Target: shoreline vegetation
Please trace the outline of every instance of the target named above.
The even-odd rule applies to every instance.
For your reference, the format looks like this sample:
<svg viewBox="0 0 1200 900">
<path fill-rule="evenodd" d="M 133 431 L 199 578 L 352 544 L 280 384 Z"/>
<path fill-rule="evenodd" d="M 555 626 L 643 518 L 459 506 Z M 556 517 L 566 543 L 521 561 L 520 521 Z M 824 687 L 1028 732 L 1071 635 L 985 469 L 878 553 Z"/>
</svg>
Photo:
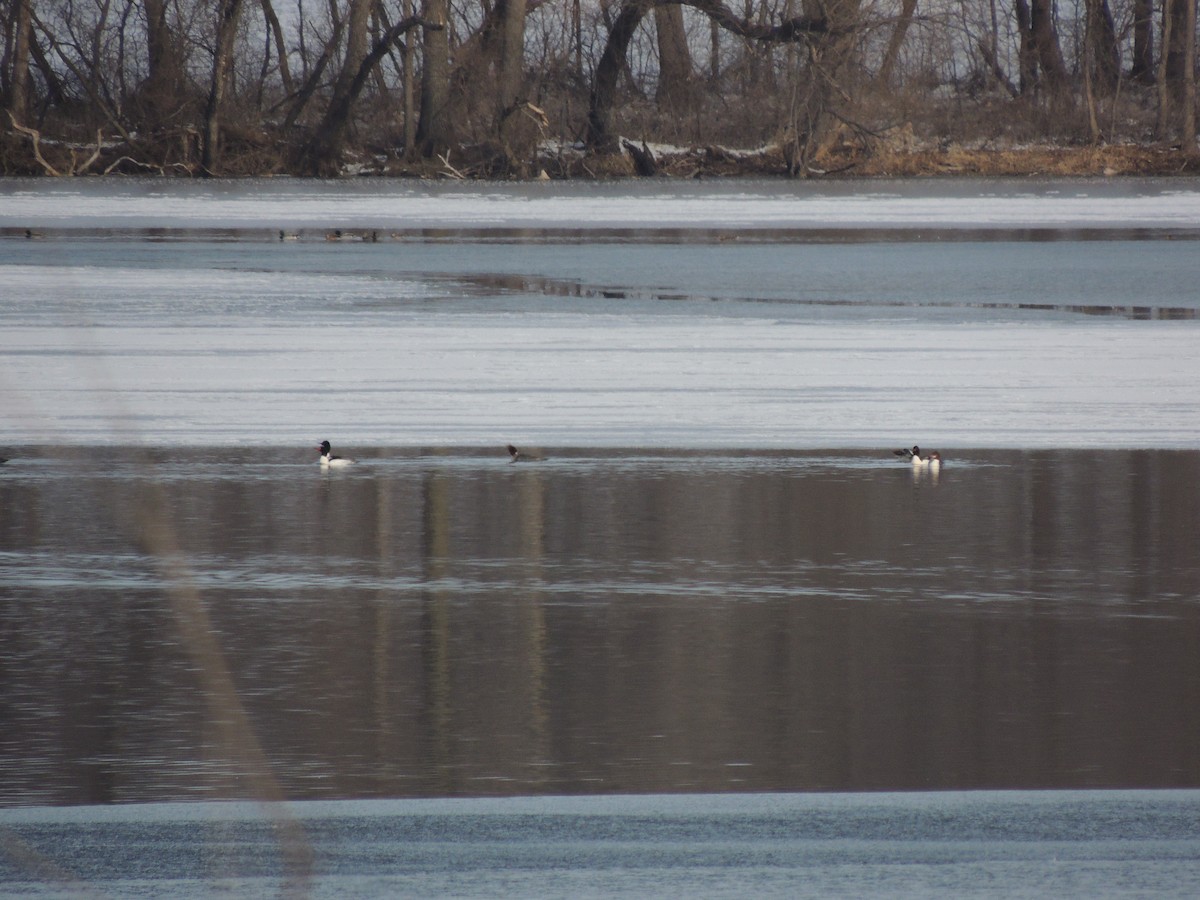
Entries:
<svg viewBox="0 0 1200 900">
<path fill-rule="evenodd" d="M 495 0 L 454 4 L 442 0 L 118 0 L 98 6 L 58 0 L 3 0 L 0 14 L 0 175 L 316 176 L 377 176 L 495 180 L 672 177 L 1166 176 L 1199 174 L 1196 0 L 930 0 L 919 9 L 915 0 Z"/>
<path fill-rule="evenodd" d="M 757 178 L 788 177 L 785 149 L 776 144 L 745 150 L 715 145 L 685 147 L 622 140 L 623 149 L 609 154 L 588 153 L 581 145 L 539 147 L 527 167 L 519 172 L 494 173 L 488 148 L 458 147 L 435 159 L 347 150 L 338 171 L 316 176 L 278 166 L 239 166 L 220 177 L 384 177 L 435 180 L 589 180 L 655 177 L 676 179 L 753 177 Z M 1186 153 L 1179 147 L 1128 144 L 1088 146 L 1030 145 L 1000 149 L 956 144 L 905 149 L 882 145 L 867 148 L 848 145 L 835 146 L 815 157 L 803 176 L 811 178 L 1051 177 L 1067 178 L 1200 176 L 1200 155 Z M 4 176 L 101 177 L 207 177 L 210 173 L 180 164 L 162 166 L 140 163 L 117 147 L 90 147 L 58 143 L 50 149 L 43 143 L 34 155 L 32 141 L 27 159 L 10 150 Z"/>
</svg>

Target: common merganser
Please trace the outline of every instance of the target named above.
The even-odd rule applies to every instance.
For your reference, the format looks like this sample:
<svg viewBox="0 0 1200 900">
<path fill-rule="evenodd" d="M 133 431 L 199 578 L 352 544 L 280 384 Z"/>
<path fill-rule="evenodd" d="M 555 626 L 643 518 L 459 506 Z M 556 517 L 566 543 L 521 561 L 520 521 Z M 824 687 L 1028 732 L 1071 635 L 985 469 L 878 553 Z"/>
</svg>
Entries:
<svg viewBox="0 0 1200 900">
<path fill-rule="evenodd" d="M 892 451 L 896 455 L 908 459 L 915 466 L 940 466 L 941 460 L 940 452 L 933 451 L 923 457 L 919 446 L 915 445 L 910 449 L 905 448 Z"/>
<path fill-rule="evenodd" d="M 326 439 L 316 448 L 321 452 L 320 461 L 321 467 L 340 467 L 353 464 L 354 460 L 332 454 L 330 442 Z"/>
<path fill-rule="evenodd" d="M 511 458 L 510 462 L 515 463 L 521 461 L 537 461 L 543 459 L 541 457 L 524 453 L 512 444 L 507 444 L 507 450 Z"/>
</svg>

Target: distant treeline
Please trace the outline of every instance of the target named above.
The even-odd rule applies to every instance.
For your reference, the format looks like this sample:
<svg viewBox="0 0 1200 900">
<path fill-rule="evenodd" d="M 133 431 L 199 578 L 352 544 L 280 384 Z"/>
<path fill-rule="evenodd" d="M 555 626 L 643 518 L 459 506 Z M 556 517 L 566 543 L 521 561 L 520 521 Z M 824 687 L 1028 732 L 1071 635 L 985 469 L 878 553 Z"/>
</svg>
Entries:
<svg viewBox="0 0 1200 900">
<path fill-rule="evenodd" d="M 0 173 L 335 174 L 347 171 L 430 171 L 488 177 L 601 173 L 632 164 L 653 172 L 656 142 L 695 147 L 723 155 L 731 148 L 773 148 L 780 172 L 808 174 L 838 145 L 861 155 L 940 143 L 988 145 L 1133 143 L 1176 146 L 1183 155 L 1196 154 L 1196 0 L 805 0 L 202 0 L 1 0 L 4 42 L 0 70 Z"/>
</svg>

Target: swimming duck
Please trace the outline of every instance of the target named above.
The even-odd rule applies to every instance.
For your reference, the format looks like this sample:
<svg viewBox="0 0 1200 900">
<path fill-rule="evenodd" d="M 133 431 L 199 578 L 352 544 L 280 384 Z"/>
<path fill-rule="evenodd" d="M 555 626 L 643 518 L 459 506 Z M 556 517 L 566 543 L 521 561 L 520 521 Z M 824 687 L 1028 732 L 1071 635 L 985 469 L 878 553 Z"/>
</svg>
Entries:
<svg viewBox="0 0 1200 900">
<path fill-rule="evenodd" d="M 537 461 L 542 459 L 542 457 L 525 453 L 520 450 L 512 444 L 507 444 L 507 450 L 510 456 L 510 462 L 515 463 L 521 461 Z"/>
<path fill-rule="evenodd" d="M 342 467 L 354 463 L 353 459 L 345 458 L 332 454 L 330 442 L 326 439 L 316 448 L 321 452 L 320 461 L 321 467 Z"/>
<path fill-rule="evenodd" d="M 939 452 L 933 451 L 923 456 L 918 445 L 914 445 L 910 450 L 906 448 L 894 450 L 893 453 L 898 456 L 909 460 L 915 466 L 929 466 L 940 467 L 941 461 L 941 457 Z"/>
</svg>

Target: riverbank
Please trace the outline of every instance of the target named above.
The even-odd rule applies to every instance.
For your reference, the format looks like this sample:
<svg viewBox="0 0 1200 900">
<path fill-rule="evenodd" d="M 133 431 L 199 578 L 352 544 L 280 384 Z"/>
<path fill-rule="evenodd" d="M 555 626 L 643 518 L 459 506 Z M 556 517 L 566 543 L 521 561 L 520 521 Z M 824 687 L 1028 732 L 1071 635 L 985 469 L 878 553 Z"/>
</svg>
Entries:
<svg viewBox="0 0 1200 900">
<path fill-rule="evenodd" d="M 801 178 L 846 177 L 1058 177 L 1175 176 L 1200 175 L 1200 153 L 1188 155 L 1179 147 L 1131 144 L 1070 146 L 1044 145 L 998 148 L 949 143 L 938 147 L 918 147 L 903 139 L 867 149 L 848 142 L 831 148 L 814 158 Z M 579 180 L 651 177 L 690 178 L 787 177 L 789 168 L 785 149 L 778 144 L 750 150 L 716 146 L 676 147 L 623 141 L 623 152 L 605 155 L 585 154 L 580 148 L 559 146 L 544 149 L 528 170 L 534 178 Z M 486 180 L 493 163 L 486 147 L 444 159 L 410 161 L 377 156 L 348 162 L 347 175 Z"/>
<path fill-rule="evenodd" d="M 343 176 L 496 181 L 527 180 L 587 180 L 649 177 L 688 178 L 788 177 L 818 179 L 826 177 L 1087 177 L 1200 175 L 1200 152 L 1188 153 L 1179 145 L 1121 143 L 1109 144 L 1027 144 L 936 142 L 915 139 L 911 128 L 906 127 L 867 139 L 847 131 L 801 164 L 779 142 L 748 149 L 719 145 L 676 146 L 621 139 L 619 149 L 607 154 L 584 151 L 583 145 L 544 141 L 525 163 L 504 155 L 491 145 L 466 145 L 434 158 L 408 159 L 394 148 L 374 147 L 345 153 L 341 169 Z M 60 177 L 113 175 L 191 178 L 205 176 L 194 153 L 184 153 L 168 164 L 141 158 L 135 150 L 118 143 L 85 144 L 9 142 L 3 149 L 3 175 Z M 287 162 L 292 151 L 262 135 L 242 135 L 225 159 L 224 177 L 273 177 L 294 175 Z"/>
</svg>

